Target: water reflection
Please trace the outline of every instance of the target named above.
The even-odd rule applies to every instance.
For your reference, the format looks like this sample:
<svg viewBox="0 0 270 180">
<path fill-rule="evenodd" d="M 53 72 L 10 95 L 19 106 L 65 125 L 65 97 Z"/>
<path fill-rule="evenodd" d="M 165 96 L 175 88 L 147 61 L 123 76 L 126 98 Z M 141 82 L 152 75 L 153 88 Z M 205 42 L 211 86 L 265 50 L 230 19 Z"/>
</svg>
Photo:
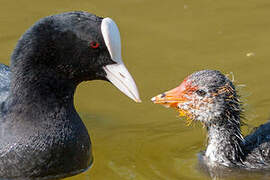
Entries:
<svg viewBox="0 0 270 180">
<path fill-rule="evenodd" d="M 73 180 L 101 180 L 105 179 L 116 180 L 165 180 L 163 179 L 174 180 L 184 179 L 201 180 L 210 178 L 196 168 L 198 162 L 196 153 L 205 149 L 205 132 L 199 125 L 195 128 L 186 127 L 182 119 L 177 119 L 174 111 L 166 110 L 151 103 L 149 99 L 163 90 L 172 88 L 179 84 L 182 79 L 192 72 L 204 69 L 217 69 L 225 73 L 233 72 L 237 81 L 246 84 L 246 91 L 252 94 L 245 99 L 249 105 L 248 111 L 253 113 L 246 122 L 253 126 L 257 126 L 263 123 L 268 119 L 270 107 L 269 99 L 270 85 L 268 81 L 270 74 L 269 68 L 270 26 L 269 20 L 270 12 L 270 4 L 269 0 L 247 1 L 243 0 L 235 1 L 215 1 L 211 0 L 199 1 L 174 0 L 170 1 L 139 0 L 89 1 L 80 0 L 76 1 L 67 0 L 59 1 L 48 0 L 44 1 L 14 1 L 2 0 L 0 8 L 0 52 L 1 62 L 8 63 L 11 52 L 21 34 L 40 18 L 52 14 L 73 10 L 84 10 L 102 16 L 113 18 L 118 24 L 122 38 L 123 50 L 123 58 L 129 70 L 134 77 L 141 93 L 143 103 L 139 105 L 133 103 L 109 84 L 101 81 L 83 83 L 77 91 L 75 99 L 77 108 L 89 131 L 93 142 L 94 162 L 92 169 L 82 174 L 68 179 Z M 233 179 L 267 179 L 266 175 L 249 173 L 250 177 L 229 177 Z M 255 55 L 247 56 L 251 52 Z"/>
<path fill-rule="evenodd" d="M 220 167 L 222 166 L 216 167 L 212 167 L 206 166 L 202 159 L 203 152 L 202 152 L 198 154 L 199 162 L 196 168 L 198 168 L 196 169 L 210 178 L 208 179 L 217 180 L 235 180 L 242 179 L 251 180 L 256 179 L 261 180 L 265 180 L 269 179 L 270 173 L 269 171 L 247 170 L 245 170 L 236 168 Z"/>
</svg>

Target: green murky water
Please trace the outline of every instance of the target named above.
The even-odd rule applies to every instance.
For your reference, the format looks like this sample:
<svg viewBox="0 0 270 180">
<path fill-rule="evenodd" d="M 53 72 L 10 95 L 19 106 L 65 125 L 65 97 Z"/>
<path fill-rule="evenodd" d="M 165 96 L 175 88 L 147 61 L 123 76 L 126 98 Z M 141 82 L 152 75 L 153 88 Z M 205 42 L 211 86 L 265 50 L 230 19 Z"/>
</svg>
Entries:
<svg viewBox="0 0 270 180">
<path fill-rule="evenodd" d="M 226 73 L 233 72 L 236 82 L 247 86 L 241 89 L 243 100 L 249 105 L 246 105 L 247 123 L 252 126 L 256 126 L 265 122 L 270 115 L 270 73 L 269 69 L 270 65 L 270 4 L 269 0 L 244 0 L 232 1 L 210 0 L 174 0 L 168 1 L 146 0 L 115 0 L 111 1 L 99 0 L 95 1 L 89 0 L 63 0 L 59 1 L 49 0 L 45 1 L 23 0 L 0 0 L 0 58 L 2 62 L 7 64 L 11 53 L 19 37 L 26 29 L 40 18 L 52 14 L 73 10 L 84 10 L 102 16 L 109 16 L 116 21 L 120 29 L 123 47 L 123 58 L 129 70 L 134 77 L 139 88 L 143 102 L 139 104 L 134 103 L 107 82 L 98 81 L 81 84 L 76 93 L 76 106 L 91 135 L 95 161 L 92 169 L 80 175 L 68 179 L 71 180 L 173 180 L 184 179 L 201 180 L 210 178 L 197 169 L 197 153 L 205 148 L 206 134 L 199 124 L 194 127 L 186 127 L 184 121 L 176 117 L 178 113 L 153 104 L 149 100 L 152 96 L 176 86 L 189 74 L 195 71 L 205 69 L 216 69 Z M 241 179 L 269 179 L 260 175 L 251 175 Z M 228 179 L 236 179 L 235 176 Z M 245 132 L 249 128 L 245 127 Z"/>
</svg>

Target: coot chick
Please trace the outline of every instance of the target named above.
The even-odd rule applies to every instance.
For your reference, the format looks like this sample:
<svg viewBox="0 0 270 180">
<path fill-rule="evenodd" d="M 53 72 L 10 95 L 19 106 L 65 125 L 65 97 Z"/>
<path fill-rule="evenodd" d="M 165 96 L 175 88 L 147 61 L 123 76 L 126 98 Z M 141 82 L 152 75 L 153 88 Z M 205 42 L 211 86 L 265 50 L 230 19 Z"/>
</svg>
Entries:
<svg viewBox="0 0 270 180">
<path fill-rule="evenodd" d="M 121 47 L 120 36 L 117 26 L 111 18 L 102 18 L 86 12 L 69 12 L 43 18 L 34 25 L 20 38 L 11 58 L 10 70 L 7 66 L 1 65 L 0 76 L 1 103 L 0 110 L 0 179 L 56 179 L 74 175 L 86 170 L 91 166 L 93 160 L 91 150 L 91 142 L 86 128 L 74 107 L 74 93 L 79 83 L 90 80 L 108 80 L 128 96 L 137 102 L 141 101 L 134 81 L 124 65 L 121 56 Z"/>
<path fill-rule="evenodd" d="M 204 164 L 210 167 L 227 167 L 232 168 L 236 167 L 241 169 L 250 170 L 262 170 L 270 168 L 270 124 L 269 122 L 261 126 L 253 133 L 243 138 L 240 128 L 241 124 L 241 115 L 243 110 L 233 83 L 228 78 L 218 71 L 212 70 L 205 70 L 196 72 L 187 77 L 178 87 L 152 98 L 153 103 L 164 105 L 168 107 L 172 107 L 178 110 L 181 116 L 185 116 L 189 124 L 193 121 L 199 121 L 206 127 L 208 135 L 208 143 L 207 148 L 202 158 Z"/>
</svg>

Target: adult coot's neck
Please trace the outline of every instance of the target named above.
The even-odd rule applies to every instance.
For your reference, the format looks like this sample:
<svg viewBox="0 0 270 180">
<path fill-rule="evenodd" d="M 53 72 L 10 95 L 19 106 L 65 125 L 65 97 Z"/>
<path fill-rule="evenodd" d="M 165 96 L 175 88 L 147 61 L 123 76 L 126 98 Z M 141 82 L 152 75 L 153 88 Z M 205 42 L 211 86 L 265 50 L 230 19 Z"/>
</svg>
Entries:
<svg viewBox="0 0 270 180">
<path fill-rule="evenodd" d="M 44 105 L 53 106 L 56 101 L 58 105 L 65 105 L 73 106 L 73 97 L 76 87 L 82 80 L 77 77 L 80 66 L 72 63 L 65 65 L 61 62 L 73 62 L 76 52 L 74 46 L 78 40 L 73 33 L 58 31 L 56 25 L 52 23 L 52 28 L 47 21 L 44 20 L 34 26 L 23 35 L 13 53 L 11 63 L 11 86 L 10 97 L 21 104 L 35 103 L 35 102 L 41 106 L 46 106 Z M 62 39 L 58 37 L 64 37 L 63 42 L 61 42 Z"/>
<path fill-rule="evenodd" d="M 210 123 L 206 124 L 208 133 L 208 144 L 206 152 L 206 156 L 211 164 L 212 163 L 222 164 L 226 166 L 232 166 L 241 163 L 241 161 L 243 154 L 241 147 L 242 137 L 240 127 L 240 119 L 239 112 L 235 110 L 235 112 L 231 110 L 230 113 L 227 113 L 218 120 L 211 120 Z"/>
<path fill-rule="evenodd" d="M 20 101 L 20 103 L 32 103 L 36 102 L 42 106 L 49 105 L 47 106 L 52 106 L 55 101 L 58 105 L 73 106 L 73 99 L 75 90 L 78 82 L 74 81 L 70 81 L 70 79 L 66 79 L 58 76 L 53 70 L 49 69 L 34 69 L 31 67 L 26 67 L 30 69 L 28 70 L 20 67 L 18 68 L 12 68 L 12 75 L 10 97 L 16 101 L 16 102 Z M 19 65 L 23 67 L 23 64 Z"/>
<path fill-rule="evenodd" d="M 77 85 L 85 79 L 80 79 L 80 75 L 79 71 L 83 71 L 81 65 L 74 60 L 76 55 L 76 39 L 72 33 L 68 34 L 70 32 L 62 32 L 55 30 L 46 24 L 46 29 L 43 29 L 42 20 L 40 23 L 35 25 L 22 36 L 13 53 L 11 61 L 11 79 L 9 95 L 3 108 L 3 112 L 7 112 L 11 116 L 14 121 L 33 121 L 37 122 L 42 121 L 45 123 L 47 121 L 54 122 L 59 121 L 81 121 L 74 107 L 74 95 Z M 55 36 L 59 36 L 57 40 L 53 40 Z M 60 42 L 62 36 L 66 39 Z M 86 76 L 91 79 L 91 74 Z M 21 118 L 15 118 L 19 114 Z M 56 118 L 53 114 L 58 114 Z M 67 33 L 63 35 L 61 33 Z"/>
</svg>

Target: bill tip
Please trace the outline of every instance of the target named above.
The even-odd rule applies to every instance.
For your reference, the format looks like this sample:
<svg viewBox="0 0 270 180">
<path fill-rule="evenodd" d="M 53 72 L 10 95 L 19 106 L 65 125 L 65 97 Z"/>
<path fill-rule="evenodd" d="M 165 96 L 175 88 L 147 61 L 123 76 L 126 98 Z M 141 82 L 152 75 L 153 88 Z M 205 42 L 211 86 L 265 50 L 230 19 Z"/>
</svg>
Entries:
<svg viewBox="0 0 270 180">
<path fill-rule="evenodd" d="M 142 102 L 141 99 L 135 99 L 135 102 L 140 103 Z"/>
</svg>

